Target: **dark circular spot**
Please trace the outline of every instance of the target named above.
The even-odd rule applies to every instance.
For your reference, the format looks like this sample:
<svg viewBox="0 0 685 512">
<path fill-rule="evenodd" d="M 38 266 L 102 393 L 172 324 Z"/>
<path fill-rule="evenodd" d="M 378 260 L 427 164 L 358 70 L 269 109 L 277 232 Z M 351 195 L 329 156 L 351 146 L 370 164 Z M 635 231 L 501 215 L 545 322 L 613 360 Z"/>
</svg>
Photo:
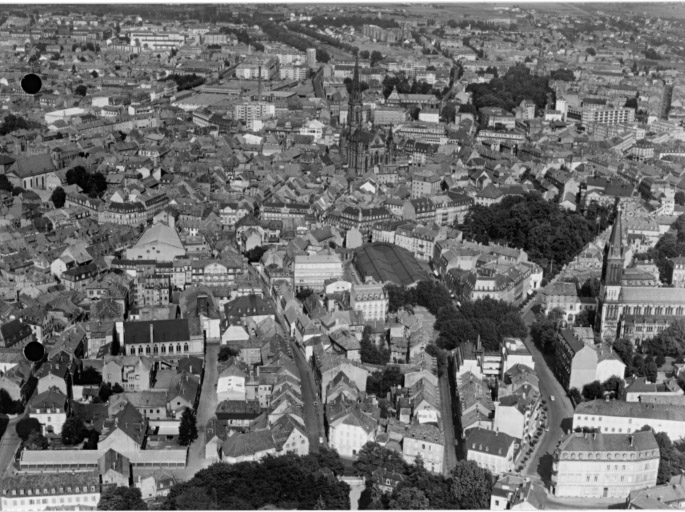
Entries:
<svg viewBox="0 0 685 512">
<path fill-rule="evenodd" d="M 33 341 L 24 346 L 24 355 L 27 360 L 31 362 L 38 362 L 42 360 L 45 354 L 45 350 L 43 345 L 37 341 Z"/>
<path fill-rule="evenodd" d="M 38 93 L 42 87 L 42 81 L 40 77 L 33 73 L 25 75 L 21 82 L 21 86 L 24 92 L 28 94 L 34 95 Z"/>
</svg>

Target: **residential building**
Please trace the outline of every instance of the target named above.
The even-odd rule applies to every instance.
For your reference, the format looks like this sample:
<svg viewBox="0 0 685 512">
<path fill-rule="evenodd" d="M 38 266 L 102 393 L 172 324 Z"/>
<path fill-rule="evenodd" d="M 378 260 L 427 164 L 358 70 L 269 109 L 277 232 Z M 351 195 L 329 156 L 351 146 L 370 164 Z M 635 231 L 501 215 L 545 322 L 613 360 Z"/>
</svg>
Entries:
<svg viewBox="0 0 685 512">
<path fill-rule="evenodd" d="M 490 471 L 493 475 L 497 475 L 513 471 L 520 447 L 520 440 L 509 435 L 498 431 L 489 430 L 478 427 L 469 431 L 464 440 L 464 447 L 466 454 L 466 459 L 475 461 L 479 466 Z"/>
<path fill-rule="evenodd" d="M 554 466 L 552 474 L 553 494 L 558 497 L 589 498 L 614 498 L 627 499 L 632 491 L 655 487 L 660 458 L 659 448 L 652 431 L 641 431 L 630 434 L 589 433 L 575 432 L 568 434 L 560 443 L 554 454 Z"/>
</svg>

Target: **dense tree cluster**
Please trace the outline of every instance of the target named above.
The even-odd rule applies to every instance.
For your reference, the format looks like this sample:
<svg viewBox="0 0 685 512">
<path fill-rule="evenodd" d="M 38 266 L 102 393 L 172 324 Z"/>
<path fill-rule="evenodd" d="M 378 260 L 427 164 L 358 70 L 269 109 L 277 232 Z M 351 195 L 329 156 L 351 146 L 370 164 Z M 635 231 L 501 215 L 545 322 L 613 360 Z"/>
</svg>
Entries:
<svg viewBox="0 0 685 512">
<path fill-rule="evenodd" d="M 376 443 L 369 442 L 360 451 L 358 459 L 354 464 L 355 472 L 366 479 L 366 486 L 359 500 L 359 510 L 374 509 L 378 510 L 449 509 L 453 510 L 464 509 L 488 509 L 492 490 L 492 477 L 489 471 L 478 466 L 474 461 L 460 460 L 447 477 L 431 473 L 425 469 L 420 457 L 415 465 L 406 463 L 400 454 L 382 447 Z M 373 477 L 374 471 L 379 469 L 403 475 L 404 479 L 391 493 L 384 493 L 378 487 Z"/>
<path fill-rule="evenodd" d="M 260 246 L 256 246 L 251 249 L 245 252 L 244 254 L 248 259 L 248 263 L 254 263 L 259 262 L 264 254 L 267 250 L 267 248 Z"/>
<path fill-rule="evenodd" d="M 22 117 L 14 114 L 9 114 L 4 117 L 2 124 L 0 124 L 0 137 L 19 130 L 28 130 L 40 127 L 40 124 L 30 121 L 29 121 Z"/>
<path fill-rule="evenodd" d="M 492 242 L 521 248 L 527 252 L 530 260 L 541 266 L 548 273 L 552 262 L 555 267 L 565 265 L 593 238 L 597 228 L 594 218 L 585 217 L 579 213 L 566 211 L 557 204 L 545 201 L 540 194 L 532 192 L 522 196 L 507 196 L 500 203 L 489 206 L 473 205 L 462 224 L 456 227 L 464 232 L 464 237 L 485 244 Z"/>
<path fill-rule="evenodd" d="M 657 485 L 665 484 L 669 482 L 671 477 L 681 475 L 685 469 L 685 442 L 681 441 L 674 444 L 666 433 L 662 432 L 654 433 L 659 448 L 660 456 L 660 461 L 657 476 Z M 650 426 L 645 425 L 639 431 L 654 431 Z"/>
<path fill-rule="evenodd" d="M 571 82 L 575 81 L 575 76 L 573 72 L 569 69 L 565 68 L 554 70 L 550 73 L 550 79 L 555 80 L 567 81 Z"/>
<path fill-rule="evenodd" d="M 64 206 L 66 199 L 66 193 L 62 187 L 56 187 L 53 191 L 50 199 L 55 207 L 56 208 L 61 208 Z"/>
<path fill-rule="evenodd" d="M 293 22 L 286 25 L 291 32 L 297 32 L 334 47 L 354 54 L 358 51 L 358 47 L 354 46 L 322 33 L 315 29 Z M 302 51 L 306 50 L 306 47 L 312 47 L 312 42 L 301 38 L 296 38 L 303 42 L 301 42 L 299 47 L 306 46 Z M 278 40 L 282 41 L 283 36 L 284 37 L 291 39 L 298 37 L 293 34 L 288 35 L 287 32 L 281 32 L 279 36 Z"/>
<path fill-rule="evenodd" d="M 622 400 L 625 398 L 625 385 L 623 379 L 616 376 L 612 376 L 604 382 L 600 383 L 600 381 L 596 380 L 585 385 L 582 391 L 582 397 L 587 400 L 594 400 L 604 398 L 606 394 L 610 394 L 613 399 Z"/>
<path fill-rule="evenodd" d="M 670 357 L 679 358 L 685 355 L 685 319 L 679 318 L 674 320 L 672 324 L 663 331 L 651 338 L 644 340 L 642 347 L 647 354 L 657 357 Z"/>
<path fill-rule="evenodd" d="M 12 398 L 6 390 L 0 387 L 0 414 L 19 414 L 23 412 L 24 408 L 23 404 L 21 400 L 13 400 Z"/>
<path fill-rule="evenodd" d="M 656 382 L 658 367 L 664 364 L 665 360 L 664 356 L 660 354 L 655 356 L 648 354 L 646 357 L 639 353 L 635 353 L 635 350 L 631 341 L 622 338 L 617 340 L 613 344 L 614 350 L 626 366 L 625 375 L 627 377 L 635 376 L 640 377 L 644 377 L 651 382 Z"/>
<path fill-rule="evenodd" d="M 323 29 L 333 27 L 340 28 L 344 26 L 351 26 L 361 30 L 364 24 L 375 25 L 386 29 L 399 27 L 396 21 L 388 17 L 379 18 L 377 17 L 368 17 L 353 15 L 336 15 L 335 17 L 323 16 L 315 16 L 307 23 Z"/>
<path fill-rule="evenodd" d="M 181 446 L 188 446 L 194 442 L 198 437 L 197 421 L 195 414 L 191 408 L 186 408 L 182 414 L 179 429 L 179 437 L 178 441 Z"/>
<path fill-rule="evenodd" d="M 66 176 L 67 185 L 77 184 L 84 193 L 93 198 L 97 197 L 101 197 L 107 188 L 107 181 L 104 175 L 99 172 L 89 173 L 83 166 L 77 166 L 67 171 Z"/>
<path fill-rule="evenodd" d="M 246 30 L 242 29 L 236 29 L 225 26 L 221 26 L 220 32 L 226 34 L 232 34 L 236 37 L 239 42 L 243 44 L 252 46 L 258 51 L 264 51 L 264 46 L 257 41 L 253 40 Z"/>
<path fill-rule="evenodd" d="M 241 352 L 239 350 L 227 345 L 223 345 L 220 349 L 218 356 L 218 361 L 225 362 L 229 360 L 230 358 L 238 356 Z"/>
<path fill-rule="evenodd" d="M 360 345 L 360 355 L 362 363 L 380 365 L 384 365 L 388 363 L 390 359 L 390 351 L 387 347 L 383 346 L 379 348 L 372 338 L 371 326 L 366 325 L 364 328 Z"/>
<path fill-rule="evenodd" d="M 194 88 L 200 86 L 205 82 L 205 78 L 199 76 L 195 74 L 185 75 L 171 74 L 166 77 L 163 81 L 170 80 L 174 81 L 177 85 L 178 91 L 181 91 Z"/>
<path fill-rule="evenodd" d="M 244 462 L 233 464 L 218 463 L 196 473 L 192 479 L 172 487 L 162 508 L 166 510 L 205 510 L 209 509 L 230 510 L 252 510 L 267 507 L 276 507 L 280 509 L 313 509 L 317 508 L 343 510 L 350 510 L 349 485 L 337 479 L 335 473 L 340 474 L 342 466 L 336 452 L 326 451 L 322 454 L 269 456 L 258 462 Z"/>
<path fill-rule="evenodd" d="M 501 107 L 509 111 L 518 106 L 524 100 L 532 100 L 538 109 L 544 109 L 554 92 L 549 86 L 549 77 L 538 77 L 531 74 L 529 69 L 523 65 L 516 65 L 508 69 L 504 76 L 495 78 L 484 84 L 472 83 L 468 85 L 466 91 L 472 93 L 474 105 L 478 108 L 487 107 Z"/>
<path fill-rule="evenodd" d="M 393 312 L 402 307 L 412 310 L 413 305 L 423 306 L 436 317 L 434 328 L 440 332 L 437 342 L 438 347 L 449 351 L 467 341 L 475 341 L 479 336 L 485 350 L 499 350 L 502 337 L 526 337 L 527 329 L 515 305 L 502 301 L 498 301 L 488 297 L 474 301 L 462 301 L 460 308 L 455 306 L 448 290 L 441 284 L 434 280 L 420 281 L 417 286 L 409 289 L 392 285 L 385 286 L 389 296 L 389 311 Z"/>
<path fill-rule="evenodd" d="M 136 487 L 124 487 L 119 486 L 109 488 L 101 494 L 101 498 L 98 504 L 98 510 L 114 510 L 118 511 L 131 510 L 148 510 L 147 504 L 143 501 L 140 489 Z"/>
<path fill-rule="evenodd" d="M 662 236 L 654 247 L 649 249 L 646 253 L 637 254 L 636 258 L 642 260 L 653 260 L 659 270 L 661 282 L 667 281 L 669 272 L 668 263 L 668 259 L 681 256 L 685 256 L 685 215 L 680 215 L 672 226 L 670 231 L 666 233 Z"/>
<path fill-rule="evenodd" d="M 404 377 L 398 366 L 387 366 L 381 371 L 377 371 L 371 374 L 367 377 L 366 390 L 367 394 L 372 394 L 380 398 L 384 398 L 390 390 L 402 385 L 404 380 Z"/>
</svg>

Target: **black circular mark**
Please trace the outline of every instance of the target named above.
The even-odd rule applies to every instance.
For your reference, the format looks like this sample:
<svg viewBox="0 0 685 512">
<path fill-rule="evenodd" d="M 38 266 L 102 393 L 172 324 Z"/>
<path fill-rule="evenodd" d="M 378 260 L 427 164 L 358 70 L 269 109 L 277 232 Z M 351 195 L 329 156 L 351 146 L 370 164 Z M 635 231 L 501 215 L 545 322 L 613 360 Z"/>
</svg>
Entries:
<svg viewBox="0 0 685 512">
<path fill-rule="evenodd" d="M 45 350 L 43 345 L 37 341 L 33 341 L 24 346 L 24 356 L 28 361 L 33 362 L 38 362 L 42 360 L 45 354 Z"/>
<path fill-rule="evenodd" d="M 28 73 L 21 81 L 21 86 L 24 92 L 28 94 L 35 95 L 41 90 L 42 86 L 42 82 L 41 78 L 37 75 L 33 73 Z"/>
</svg>

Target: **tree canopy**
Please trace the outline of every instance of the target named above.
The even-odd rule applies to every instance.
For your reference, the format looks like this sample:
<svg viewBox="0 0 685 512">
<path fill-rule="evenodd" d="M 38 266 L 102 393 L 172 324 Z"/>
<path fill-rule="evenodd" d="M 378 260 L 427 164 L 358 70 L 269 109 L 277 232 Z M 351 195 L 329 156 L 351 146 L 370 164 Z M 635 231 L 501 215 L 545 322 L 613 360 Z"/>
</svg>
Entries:
<svg viewBox="0 0 685 512">
<path fill-rule="evenodd" d="M 105 177 L 101 172 L 89 173 L 83 166 L 77 166 L 68 170 L 66 174 L 66 180 L 68 185 L 76 184 L 90 197 L 101 197 L 107 188 L 107 182 Z"/>
<path fill-rule="evenodd" d="M 8 114 L 3 120 L 2 124 L 0 124 L 0 137 L 19 130 L 28 130 L 40 127 L 38 123 L 31 122 L 20 116 L 13 114 Z"/>
<path fill-rule="evenodd" d="M 544 271 L 549 271 L 550 263 L 558 267 L 567 264 L 593 237 L 597 229 L 596 217 L 564 210 L 557 204 L 545 201 L 540 194 L 532 192 L 521 196 L 507 196 L 500 203 L 489 206 L 473 205 L 462 224 L 455 227 L 463 231 L 465 239 L 471 239 L 484 244 L 498 243 L 523 249 L 528 253 L 529 259 L 542 267 Z"/>
<path fill-rule="evenodd" d="M 259 509 L 270 505 L 282 509 L 314 509 L 318 506 L 328 509 L 350 510 L 349 485 L 323 470 L 325 468 L 333 470 L 325 464 L 334 463 L 335 454 L 331 452 L 332 457 L 320 458 L 313 454 L 302 456 L 288 454 L 276 457 L 268 456 L 258 462 L 244 462 L 233 464 L 218 463 L 196 473 L 192 479 L 172 487 L 162 508 L 166 510 L 184 510 L 194 503 L 204 509 Z"/>
<path fill-rule="evenodd" d="M 197 423 L 195 414 L 191 408 L 186 408 L 182 414 L 179 429 L 179 439 L 178 441 L 181 446 L 188 446 L 194 442 L 198 437 Z"/>
<path fill-rule="evenodd" d="M 88 436 L 88 431 L 80 418 L 72 416 L 67 418 L 62 427 L 61 434 L 61 438 L 64 445 L 75 445 L 80 443 Z"/>
<path fill-rule="evenodd" d="M 98 504 L 98 510 L 148 510 L 147 504 L 143 501 L 140 489 L 136 487 L 124 487 L 118 486 L 108 489 L 102 493 L 101 498 Z"/>
<path fill-rule="evenodd" d="M 509 68 L 503 76 L 494 78 L 487 83 L 482 84 L 476 83 L 470 83 L 465 90 L 473 94 L 473 103 L 477 108 L 490 107 L 500 107 L 510 111 L 519 105 L 524 100 L 532 100 L 538 109 L 544 109 L 554 92 L 549 86 L 549 77 L 538 77 L 531 74 L 529 69 L 523 65 L 517 65 Z"/>
<path fill-rule="evenodd" d="M 18 414 L 23 413 L 24 407 L 21 400 L 13 400 L 9 393 L 4 388 L 0 388 L 0 414 Z"/>
<path fill-rule="evenodd" d="M 64 206 L 66 199 L 66 193 L 62 187 L 56 187 L 53 191 L 50 198 L 56 208 L 61 208 Z"/>
</svg>

